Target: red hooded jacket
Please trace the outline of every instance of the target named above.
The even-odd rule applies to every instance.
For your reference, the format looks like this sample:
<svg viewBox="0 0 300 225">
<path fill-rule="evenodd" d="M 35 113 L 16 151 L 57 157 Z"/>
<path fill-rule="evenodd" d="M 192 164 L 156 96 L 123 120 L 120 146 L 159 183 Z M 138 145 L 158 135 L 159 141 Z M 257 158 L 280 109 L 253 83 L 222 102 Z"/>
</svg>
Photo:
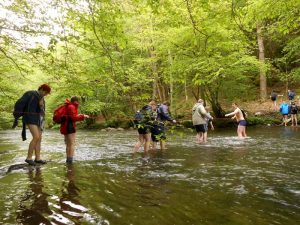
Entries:
<svg viewBox="0 0 300 225">
<path fill-rule="evenodd" d="M 78 111 L 79 103 L 75 102 L 70 102 L 67 98 L 65 102 L 66 110 L 66 119 L 61 125 L 60 130 L 61 134 L 65 134 L 64 135 L 77 132 L 76 131 L 76 122 L 79 121 L 83 121 L 84 119 L 84 115 L 82 114 L 78 114 Z"/>
</svg>

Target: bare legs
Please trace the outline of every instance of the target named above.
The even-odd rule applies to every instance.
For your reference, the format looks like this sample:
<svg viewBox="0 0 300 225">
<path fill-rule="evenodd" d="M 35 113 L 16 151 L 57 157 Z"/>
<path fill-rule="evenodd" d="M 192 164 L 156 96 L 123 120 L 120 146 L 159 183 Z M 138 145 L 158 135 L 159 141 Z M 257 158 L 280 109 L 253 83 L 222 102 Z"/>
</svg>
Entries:
<svg viewBox="0 0 300 225">
<path fill-rule="evenodd" d="M 292 120 L 291 123 L 292 121 L 292 126 L 298 126 L 297 121 L 297 114 L 291 114 L 291 118 Z"/>
<path fill-rule="evenodd" d="M 148 152 L 148 151 L 150 147 L 151 137 L 151 133 L 146 133 L 148 134 L 139 134 L 139 139 L 137 143 L 135 144 L 134 149 L 134 153 L 138 151 L 140 147 L 144 144 L 144 151 L 147 152 Z"/>
<path fill-rule="evenodd" d="M 41 146 L 42 134 L 41 130 L 37 125 L 29 124 L 28 127 L 32 136 L 32 139 L 29 145 L 28 151 L 27 160 L 32 160 L 33 155 L 33 151 L 35 154 L 35 160 L 41 160 L 40 155 Z"/>
<path fill-rule="evenodd" d="M 199 144 L 202 143 L 206 143 L 207 141 L 207 132 L 202 133 L 204 132 L 198 132 L 196 136 L 196 139 Z"/>
<path fill-rule="evenodd" d="M 238 137 L 241 138 L 246 138 L 247 137 L 246 132 L 246 126 L 244 126 L 238 125 L 237 132 Z"/>
<path fill-rule="evenodd" d="M 65 135 L 66 152 L 67 160 L 68 163 L 72 163 L 75 150 L 75 141 L 76 133 L 71 133 L 73 134 L 69 134 Z"/>
</svg>

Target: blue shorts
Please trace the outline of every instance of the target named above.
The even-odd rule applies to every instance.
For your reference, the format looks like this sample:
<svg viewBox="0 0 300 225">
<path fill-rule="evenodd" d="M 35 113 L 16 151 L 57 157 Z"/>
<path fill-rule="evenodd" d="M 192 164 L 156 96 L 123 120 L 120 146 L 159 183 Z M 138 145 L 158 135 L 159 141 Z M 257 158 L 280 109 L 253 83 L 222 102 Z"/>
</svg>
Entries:
<svg viewBox="0 0 300 225">
<path fill-rule="evenodd" d="M 245 120 L 240 120 L 238 124 L 240 126 L 247 126 L 247 121 Z"/>
</svg>

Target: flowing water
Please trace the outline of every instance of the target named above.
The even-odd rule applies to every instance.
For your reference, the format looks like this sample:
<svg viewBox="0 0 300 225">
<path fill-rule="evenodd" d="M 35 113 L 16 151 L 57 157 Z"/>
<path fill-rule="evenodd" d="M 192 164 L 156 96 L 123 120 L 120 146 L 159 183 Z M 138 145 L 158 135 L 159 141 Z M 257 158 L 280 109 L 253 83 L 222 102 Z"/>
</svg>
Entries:
<svg viewBox="0 0 300 225">
<path fill-rule="evenodd" d="M 236 139 L 234 130 L 224 130 L 209 132 L 209 142 L 204 145 L 195 144 L 195 133 L 175 131 L 168 135 L 169 139 L 168 145 L 169 149 L 165 152 L 157 151 L 146 157 L 142 153 L 132 154 L 132 147 L 136 140 L 136 131 L 111 132 L 91 131 L 78 131 L 77 138 L 76 160 L 73 165 L 65 165 L 65 158 L 63 137 L 56 131 L 47 130 L 44 134 L 42 155 L 44 159 L 51 160 L 48 164 L 38 167 L 24 166 L 12 169 L 11 165 L 24 163 L 29 141 L 22 142 L 19 130 L 0 131 L 0 182 L 1 186 L 0 199 L 0 224 L 100 224 L 167 225 L 172 224 L 235 225 L 295 225 L 300 223 L 300 141 L 300 130 L 289 127 L 274 127 L 270 128 L 248 128 L 249 139 L 243 140 Z"/>
</svg>

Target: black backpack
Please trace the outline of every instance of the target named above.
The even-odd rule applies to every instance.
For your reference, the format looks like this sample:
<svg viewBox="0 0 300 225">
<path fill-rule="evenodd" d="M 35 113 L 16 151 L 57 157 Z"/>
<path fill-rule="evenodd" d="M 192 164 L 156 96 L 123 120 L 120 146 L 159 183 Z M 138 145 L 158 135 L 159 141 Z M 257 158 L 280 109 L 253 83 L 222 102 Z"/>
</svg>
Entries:
<svg viewBox="0 0 300 225">
<path fill-rule="evenodd" d="M 136 124 L 140 124 L 149 122 L 151 118 L 151 107 L 147 105 L 145 106 L 141 108 L 143 109 L 138 110 L 135 114 L 134 119 L 134 123 Z"/>
</svg>

